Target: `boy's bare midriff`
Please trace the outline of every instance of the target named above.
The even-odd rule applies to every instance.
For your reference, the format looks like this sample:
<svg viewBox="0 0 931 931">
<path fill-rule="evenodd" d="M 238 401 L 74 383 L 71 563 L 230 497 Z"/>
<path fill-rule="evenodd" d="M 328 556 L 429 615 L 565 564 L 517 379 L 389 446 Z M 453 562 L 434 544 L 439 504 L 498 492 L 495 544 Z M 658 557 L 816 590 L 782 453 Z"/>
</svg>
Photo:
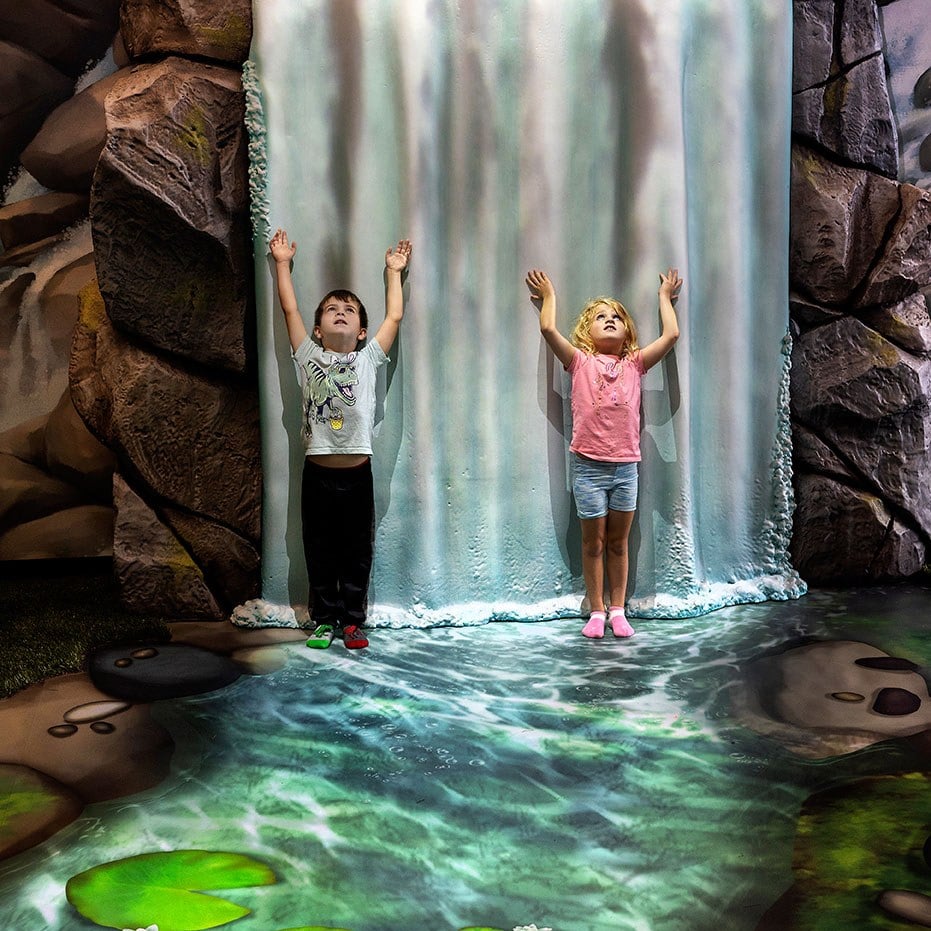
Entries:
<svg viewBox="0 0 931 931">
<path fill-rule="evenodd" d="M 368 461 L 370 457 L 365 454 L 313 454 L 307 456 L 308 460 L 323 467 L 338 469 L 352 468 L 363 464 Z"/>
</svg>

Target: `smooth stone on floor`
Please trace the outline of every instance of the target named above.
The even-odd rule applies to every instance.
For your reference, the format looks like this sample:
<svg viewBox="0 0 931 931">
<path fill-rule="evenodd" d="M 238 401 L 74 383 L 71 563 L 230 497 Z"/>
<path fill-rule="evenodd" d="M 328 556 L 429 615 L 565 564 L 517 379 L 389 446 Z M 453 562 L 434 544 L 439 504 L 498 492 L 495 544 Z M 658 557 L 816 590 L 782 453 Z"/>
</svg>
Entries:
<svg viewBox="0 0 931 931">
<path fill-rule="evenodd" d="M 931 897 L 922 893 L 904 890 L 886 890 L 879 896 L 878 903 L 886 912 L 902 920 L 925 927 L 931 927 Z"/>
<path fill-rule="evenodd" d="M 236 681 L 241 675 L 241 669 L 228 658 L 197 647 L 184 644 L 159 644 L 111 647 L 93 652 L 88 658 L 88 674 L 96 687 L 110 696 L 132 702 L 144 702 L 188 696 L 220 689 Z"/>
</svg>

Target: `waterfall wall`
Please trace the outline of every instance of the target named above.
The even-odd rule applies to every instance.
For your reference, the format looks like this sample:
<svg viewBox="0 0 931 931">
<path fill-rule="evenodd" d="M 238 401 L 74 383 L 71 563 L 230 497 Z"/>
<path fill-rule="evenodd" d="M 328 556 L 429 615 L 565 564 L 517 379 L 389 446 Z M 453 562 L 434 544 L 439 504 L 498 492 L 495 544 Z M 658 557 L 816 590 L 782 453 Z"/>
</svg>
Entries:
<svg viewBox="0 0 931 931">
<path fill-rule="evenodd" d="M 250 102 L 264 436 L 263 598 L 282 604 L 307 601 L 300 532 L 300 400 L 267 255 L 267 237 L 279 225 L 299 244 L 293 272 L 300 305 L 308 323 L 319 298 L 332 287 L 349 287 L 363 298 L 375 328 L 383 315 L 383 255 L 402 236 L 414 242 L 404 321 L 385 376 L 384 415 L 374 452 L 377 528 L 370 612 L 374 624 L 476 623 L 491 618 L 529 619 L 577 614 L 582 593 L 579 529 L 567 483 L 567 378 L 545 349 L 523 279 L 528 268 L 544 268 L 556 284 L 563 333 L 588 298 L 605 293 L 621 299 L 637 321 L 642 345 L 658 335 L 657 273 L 675 265 L 686 280 L 678 305 L 682 336 L 674 351 L 644 379 L 640 505 L 632 536 L 631 615 L 686 616 L 731 603 L 799 596 L 806 588 L 786 559 L 792 504 L 787 416 L 787 273 L 791 7 L 766 0 L 469 0 L 262 0 L 246 77 Z"/>
</svg>

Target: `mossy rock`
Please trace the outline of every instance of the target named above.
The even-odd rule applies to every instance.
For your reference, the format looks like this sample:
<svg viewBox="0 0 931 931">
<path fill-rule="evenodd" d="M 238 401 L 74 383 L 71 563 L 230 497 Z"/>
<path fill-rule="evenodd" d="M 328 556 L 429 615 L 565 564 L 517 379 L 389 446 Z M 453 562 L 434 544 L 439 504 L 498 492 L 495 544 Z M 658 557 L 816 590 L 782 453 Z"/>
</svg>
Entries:
<svg viewBox="0 0 931 931">
<path fill-rule="evenodd" d="M 52 778 L 27 767 L 10 764 L 0 764 L 0 859 L 4 859 L 40 843 L 77 818 L 83 809 L 83 802 L 75 794 Z"/>
<path fill-rule="evenodd" d="M 757 931 L 839 931 L 900 928 L 904 925 L 881 908 L 878 900 L 885 890 L 904 890 L 931 895 L 931 869 L 925 860 L 924 849 L 931 832 L 931 773 L 915 773 L 874 777 L 815 794 L 807 800 L 800 815 L 793 861 L 794 884 L 764 917 Z"/>
</svg>

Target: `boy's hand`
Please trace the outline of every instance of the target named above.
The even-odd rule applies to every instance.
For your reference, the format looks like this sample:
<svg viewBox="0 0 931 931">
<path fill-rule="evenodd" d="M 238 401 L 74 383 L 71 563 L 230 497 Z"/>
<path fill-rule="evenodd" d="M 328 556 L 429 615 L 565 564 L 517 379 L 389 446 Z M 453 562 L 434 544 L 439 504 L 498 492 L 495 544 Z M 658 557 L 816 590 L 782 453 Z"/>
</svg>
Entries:
<svg viewBox="0 0 931 931">
<path fill-rule="evenodd" d="M 385 265 L 387 269 L 398 272 L 402 271 L 408 266 L 412 251 L 412 246 L 410 241 L 405 239 L 398 242 L 397 246 L 393 251 L 390 247 L 386 252 L 385 257 Z"/>
<path fill-rule="evenodd" d="M 270 242 L 270 251 L 276 263 L 286 262 L 290 262 L 293 258 L 296 252 L 296 243 L 289 243 L 286 231 L 279 227 Z"/>
<path fill-rule="evenodd" d="M 555 289 L 553 284 L 544 271 L 534 269 L 528 272 L 526 279 L 526 283 L 530 292 L 531 299 L 542 301 L 547 297 L 555 294 Z"/>
<path fill-rule="evenodd" d="M 683 284 L 683 280 L 679 277 L 677 269 L 669 267 L 665 275 L 661 273 L 659 277 L 660 281 L 659 293 L 660 297 L 666 296 L 671 301 L 675 301 Z"/>
</svg>

